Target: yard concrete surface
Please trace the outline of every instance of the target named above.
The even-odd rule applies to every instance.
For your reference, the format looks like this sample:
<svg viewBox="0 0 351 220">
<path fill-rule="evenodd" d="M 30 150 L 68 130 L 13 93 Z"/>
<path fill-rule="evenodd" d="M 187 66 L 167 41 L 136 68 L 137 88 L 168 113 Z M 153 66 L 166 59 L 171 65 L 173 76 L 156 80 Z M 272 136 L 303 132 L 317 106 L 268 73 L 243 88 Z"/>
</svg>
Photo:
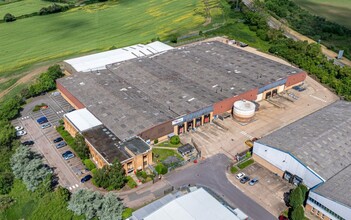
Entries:
<svg viewBox="0 0 351 220">
<path fill-rule="evenodd" d="M 212 123 L 198 128 L 194 131 L 180 135 L 181 143 L 192 143 L 192 139 L 199 147 L 203 157 L 209 157 L 219 153 L 223 153 L 234 160 L 236 154 L 248 149 L 244 142 L 255 137 L 260 137 L 264 136 L 312 113 L 340 99 L 327 89 L 311 78 L 307 76 L 305 83 L 306 91 L 300 92 L 290 89 L 288 92 L 293 94 L 299 98 L 296 100 L 290 98 L 290 102 L 286 93 L 277 98 L 273 98 L 271 103 L 265 100 L 259 102 L 260 108 L 256 114 L 253 121 L 247 125 L 240 124 L 233 119 L 229 118 L 222 120 L 217 119 L 216 124 Z"/>
<path fill-rule="evenodd" d="M 260 181 L 253 186 L 251 186 L 247 183 L 243 185 L 235 176 L 236 174 L 227 173 L 227 177 L 231 183 L 252 199 L 254 200 L 275 216 L 279 216 L 279 214 L 287 208 L 284 202 L 284 193 L 288 192 L 295 187 L 293 184 L 289 183 L 281 177 L 276 175 L 257 163 L 255 163 L 243 169 L 238 172 L 244 172 L 247 177 L 248 175 L 250 179 L 258 178 Z"/>
</svg>

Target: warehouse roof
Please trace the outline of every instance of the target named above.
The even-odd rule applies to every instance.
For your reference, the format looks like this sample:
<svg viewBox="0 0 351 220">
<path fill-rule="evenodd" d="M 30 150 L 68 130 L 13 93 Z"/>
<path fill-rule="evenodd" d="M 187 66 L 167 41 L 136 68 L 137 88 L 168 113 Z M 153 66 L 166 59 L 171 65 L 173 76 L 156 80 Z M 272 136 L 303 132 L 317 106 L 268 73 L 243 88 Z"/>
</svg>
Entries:
<svg viewBox="0 0 351 220">
<path fill-rule="evenodd" d="M 88 72 L 86 71 L 105 69 L 106 65 L 127 60 L 154 54 L 168 50 L 172 49 L 172 47 L 157 41 L 146 45 L 139 44 L 122 48 L 94 54 L 67 60 L 63 61 L 69 64 L 77 71 Z"/>
<path fill-rule="evenodd" d="M 275 147 L 291 153 L 303 163 L 309 167 L 326 180 L 327 180 L 351 164 L 351 102 L 338 101 L 330 105 L 297 121 L 262 138 L 258 142 L 268 146 Z"/>
<path fill-rule="evenodd" d="M 321 195 L 334 201 L 337 201 L 349 207 L 351 207 L 351 201 L 350 197 L 351 193 L 351 165 L 347 167 L 339 173 L 337 174 L 315 189 L 313 191 Z"/>
<path fill-rule="evenodd" d="M 144 218 L 144 220 L 161 220 L 159 219 L 177 220 L 181 219 L 184 220 L 195 220 L 199 219 L 204 220 L 239 220 L 239 218 L 232 212 L 224 206 L 207 192 L 202 188 L 197 189 L 197 190 L 177 198 L 163 206 L 157 210 L 153 212 Z"/>
<path fill-rule="evenodd" d="M 288 66 L 217 41 L 198 43 L 180 48 L 176 48 L 156 55 L 148 56 L 119 63 L 108 65 L 106 70 L 83 73 L 76 73 L 70 76 L 58 80 L 63 86 L 92 112 L 121 139 L 125 139 L 139 134 L 143 131 L 161 123 L 171 120 L 179 116 L 186 114 L 211 106 L 215 103 L 256 88 L 260 88 L 268 84 L 296 73 L 301 72 L 301 70 Z"/>
<path fill-rule="evenodd" d="M 94 115 L 85 108 L 83 109 L 75 110 L 75 111 L 65 114 L 65 116 L 78 130 L 78 131 L 82 132 L 88 129 L 98 126 L 102 124 Z"/>
</svg>

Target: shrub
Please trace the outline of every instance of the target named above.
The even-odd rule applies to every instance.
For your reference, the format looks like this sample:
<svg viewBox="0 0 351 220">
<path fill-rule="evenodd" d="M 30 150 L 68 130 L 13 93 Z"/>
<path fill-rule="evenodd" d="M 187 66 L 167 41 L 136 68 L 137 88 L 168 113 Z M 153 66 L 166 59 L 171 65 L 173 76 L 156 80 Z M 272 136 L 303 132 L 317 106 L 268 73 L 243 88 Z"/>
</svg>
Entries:
<svg viewBox="0 0 351 220">
<path fill-rule="evenodd" d="M 176 145 L 180 143 L 180 139 L 179 136 L 175 135 L 176 136 L 172 136 L 170 139 L 170 143 L 174 145 Z"/>
<path fill-rule="evenodd" d="M 304 210 L 302 206 L 303 205 L 300 205 L 298 206 L 292 210 L 291 215 L 289 219 L 294 220 L 299 220 L 304 219 Z"/>
<path fill-rule="evenodd" d="M 5 14 L 5 15 L 3 19 L 5 22 L 12 22 L 16 20 L 16 17 L 13 15 L 9 13 Z"/>
<path fill-rule="evenodd" d="M 155 139 L 154 142 L 154 144 L 157 144 L 159 142 L 158 139 Z"/>
<path fill-rule="evenodd" d="M 56 13 L 67 11 L 69 8 L 69 6 L 62 6 L 57 4 L 54 4 L 50 5 L 51 6 L 41 8 L 39 12 L 39 15 L 46 15 Z"/>
<path fill-rule="evenodd" d="M 32 111 L 35 112 L 40 110 L 42 108 L 40 107 L 47 106 L 47 104 L 43 103 L 39 104 L 41 105 L 35 105 L 35 106 Z"/>
<path fill-rule="evenodd" d="M 248 160 L 239 164 L 238 167 L 241 169 L 243 169 L 248 166 L 254 163 L 254 161 L 255 160 L 252 159 Z"/>
<path fill-rule="evenodd" d="M 303 203 L 302 191 L 301 190 L 299 187 L 296 187 L 291 193 L 289 199 L 289 205 L 294 209 L 302 205 Z"/>
<path fill-rule="evenodd" d="M 232 166 L 230 170 L 233 175 L 234 173 L 238 172 L 238 168 L 236 166 Z"/>
<path fill-rule="evenodd" d="M 120 162 L 116 160 L 111 166 L 107 165 L 106 165 L 100 169 L 98 169 L 93 177 L 97 186 L 109 190 L 114 190 L 121 189 L 125 184 L 127 180 L 125 175 L 125 171 L 123 167 Z"/>
<path fill-rule="evenodd" d="M 127 185 L 132 189 L 136 187 L 137 185 L 137 184 L 132 177 L 128 176 L 126 177 L 127 179 Z"/>
<path fill-rule="evenodd" d="M 95 168 L 91 170 L 91 172 L 93 176 L 96 175 L 97 171 L 98 171 L 97 168 Z"/>
<path fill-rule="evenodd" d="M 58 132 L 66 142 L 75 152 L 80 159 L 84 160 L 89 158 L 89 150 L 85 143 L 84 137 L 81 135 L 79 134 L 78 133 L 74 139 L 64 128 L 65 127 L 61 125 L 56 128 L 56 129 Z"/>
<path fill-rule="evenodd" d="M 83 161 L 84 165 L 88 168 L 87 169 L 91 171 L 96 168 L 96 166 L 90 159 L 86 159 Z"/>
<path fill-rule="evenodd" d="M 167 166 L 166 168 L 163 164 L 159 163 L 161 164 L 157 164 L 155 167 L 155 170 L 159 173 L 157 174 L 162 174 L 163 175 L 167 173 L 168 171 Z"/>
<path fill-rule="evenodd" d="M 122 214 L 122 219 L 124 220 L 128 218 L 132 215 L 133 209 L 131 208 L 125 208 Z"/>
<path fill-rule="evenodd" d="M 7 195 L 0 195 L 0 212 L 1 212 L 8 208 L 13 204 L 15 203 L 15 201 L 11 196 Z"/>
</svg>

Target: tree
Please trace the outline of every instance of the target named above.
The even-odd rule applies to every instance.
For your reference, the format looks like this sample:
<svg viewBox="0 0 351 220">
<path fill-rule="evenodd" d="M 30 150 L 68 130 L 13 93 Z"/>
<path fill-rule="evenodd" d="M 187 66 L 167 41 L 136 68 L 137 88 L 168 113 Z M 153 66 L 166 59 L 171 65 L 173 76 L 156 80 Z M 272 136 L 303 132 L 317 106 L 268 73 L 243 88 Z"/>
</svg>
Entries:
<svg viewBox="0 0 351 220">
<path fill-rule="evenodd" d="M 90 154 L 88 146 L 86 144 L 85 139 L 81 134 L 77 133 L 75 137 L 76 148 L 74 149 L 77 154 L 78 154 L 80 158 L 84 160 L 84 159 L 88 159 Z"/>
<path fill-rule="evenodd" d="M 109 193 L 104 196 L 103 197 L 100 193 L 88 190 L 79 190 L 74 193 L 69 201 L 68 205 L 68 209 L 73 211 L 77 215 L 85 215 L 87 219 L 91 219 L 95 217 L 102 220 L 114 219 L 118 220 L 122 220 L 122 214 L 124 207 L 121 201 L 113 193 Z"/>
<path fill-rule="evenodd" d="M 124 208 L 123 204 L 122 203 L 114 194 L 110 193 L 109 193 L 104 196 L 104 197 L 101 209 L 97 211 L 97 216 L 98 216 L 100 220 L 108 220 L 112 219 L 117 220 L 122 220 L 122 215 Z"/>
<path fill-rule="evenodd" d="M 155 167 L 155 171 L 156 170 L 158 174 L 162 174 L 163 175 L 167 173 L 168 171 L 167 167 L 165 166 L 161 163 L 159 165 L 158 163 Z"/>
<path fill-rule="evenodd" d="M 94 176 L 93 175 L 94 181 L 98 187 L 102 187 L 109 190 L 113 190 L 120 189 L 124 186 L 127 181 L 126 177 L 125 176 L 125 171 L 122 165 L 119 161 L 116 160 L 111 166 L 107 165 L 100 169 L 97 169 Z"/>
<path fill-rule="evenodd" d="M 15 130 L 13 126 L 6 120 L 0 120 L 0 146 L 8 149 L 11 144 L 12 140 L 14 140 L 16 136 L 15 134 Z"/>
<path fill-rule="evenodd" d="M 300 205 L 298 206 L 292 210 L 291 214 L 289 219 L 294 220 L 300 220 L 304 219 L 304 210 L 302 205 Z"/>
<path fill-rule="evenodd" d="M 10 207 L 15 201 L 13 198 L 8 195 L 0 195 L 0 212 L 1 212 Z"/>
<path fill-rule="evenodd" d="M 10 172 L 3 172 L 5 173 L 1 173 L 0 178 L 0 194 L 6 194 L 10 192 L 13 182 L 13 180 L 14 178 L 12 173 Z"/>
<path fill-rule="evenodd" d="M 305 185 L 301 184 L 297 187 L 300 188 L 302 194 L 303 202 L 307 199 L 307 195 L 308 189 Z"/>
<path fill-rule="evenodd" d="M 176 145 L 180 143 L 180 139 L 179 136 L 175 135 L 170 138 L 170 143 L 174 145 Z"/>
<path fill-rule="evenodd" d="M 297 207 L 301 206 L 303 203 L 303 199 L 301 189 L 298 187 L 296 187 L 291 193 L 289 199 L 289 204 L 294 210 Z"/>
<path fill-rule="evenodd" d="M 41 183 L 47 180 L 47 176 L 51 174 L 49 167 L 43 165 L 42 161 L 42 157 L 38 154 L 33 152 L 28 148 L 23 146 L 19 146 L 13 155 L 11 159 L 11 166 L 15 177 L 22 180 L 30 191 L 35 191 Z"/>
<path fill-rule="evenodd" d="M 16 17 L 13 15 L 9 13 L 6 13 L 3 19 L 5 22 L 12 22 L 16 20 Z"/>
</svg>

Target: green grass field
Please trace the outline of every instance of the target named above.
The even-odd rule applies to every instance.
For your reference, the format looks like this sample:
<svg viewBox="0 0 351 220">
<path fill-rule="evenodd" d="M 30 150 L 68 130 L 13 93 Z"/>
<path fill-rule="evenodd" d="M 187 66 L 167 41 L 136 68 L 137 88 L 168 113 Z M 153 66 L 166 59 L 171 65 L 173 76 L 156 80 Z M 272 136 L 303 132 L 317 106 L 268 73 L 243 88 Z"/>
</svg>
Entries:
<svg viewBox="0 0 351 220">
<path fill-rule="evenodd" d="M 46 7 L 53 4 L 53 3 L 41 0 L 24 0 L 16 2 L 15 2 L 3 5 L 0 6 L 0 19 L 2 19 L 6 13 L 10 13 L 17 17 L 18 16 L 35 12 L 39 12 L 39 11 L 42 7 Z"/>
<path fill-rule="evenodd" d="M 66 209 L 67 203 L 62 200 L 58 196 L 55 192 L 47 193 L 43 196 L 39 196 L 37 192 L 29 192 L 21 181 L 15 180 L 14 186 L 9 195 L 13 197 L 16 201 L 16 203 L 8 209 L 1 213 L 0 214 L 0 219 L 31 219 L 36 220 L 59 219 L 63 220 L 65 219 L 70 220 L 77 219 L 84 219 L 84 216 L 76 216 L 70 211 Z"/>
<path fill-rule="evenodd" d="M 351 28 L 351 24 L 350 20 L 351 16 L 351 0 L 332 0 L 334 1 L 326 0 L 292 0 L 297 3 L 302 7 L 306 9 L 312 13 L 319 16 L 324 17 L 329 20 L 345 26 L 346 27 Z"/>
<path fill-rule="evenodd" d="M 204 10 L 204 5 L 202 0 L 121 0 L 116 3 L 112 2 L 108 3 L 95 4 L 73 9 L 67 12 L 51 15 L 30 17 L 32 18 L 21 19 L 11 23 L 4 23 L 0 24 L 0 49 L 0 74 L 14 70 L 26 65 L 38 62 L 59 58 L 66 58 L 75 55 L 98 50 L 105 50 L 113 46 L 120 47 L 143 42 L 147 42 L 158 36 L 162 39 L 173 33 L 183 34 L 196 30 L 203 29 L 203 24 L 206 20 Z M 218 11 L 214 16 L 222 16 Z M 220 0 L 210 0 L 213 2 Z M 216 17 L 214 20 L 219 21 Z"/>
</svg>

